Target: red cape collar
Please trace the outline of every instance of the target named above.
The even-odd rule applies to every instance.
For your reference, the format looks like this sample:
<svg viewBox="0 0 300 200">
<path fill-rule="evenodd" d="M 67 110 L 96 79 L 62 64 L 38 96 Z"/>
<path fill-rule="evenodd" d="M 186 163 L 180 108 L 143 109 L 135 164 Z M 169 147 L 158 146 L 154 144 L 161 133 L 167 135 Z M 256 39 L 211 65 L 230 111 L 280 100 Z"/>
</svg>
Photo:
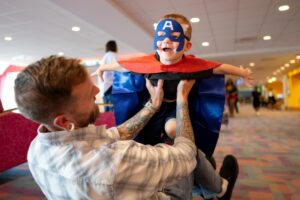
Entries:
<svg viewBox="0 0 300 200">
<path fill-rule="evenodd" d="M 170 65 L 164 65 L 157 60 L 154 55 L 155 54 L 150 54 L 150 55 L 134 58 L 126 60 L 120 60 L 119 63 L 121 66 L 133 72 L 146 74 L 149 73 L 154 73 L 171 72 L 175 73 L 177 72 L 186 73 L 197 72 L 207 70 L 216 67 L 220 65 L 220 63 L 215 62 L 197 58 L 193 55 L 187 55 L 182 58 L 178 63 Z"/>
</svg>

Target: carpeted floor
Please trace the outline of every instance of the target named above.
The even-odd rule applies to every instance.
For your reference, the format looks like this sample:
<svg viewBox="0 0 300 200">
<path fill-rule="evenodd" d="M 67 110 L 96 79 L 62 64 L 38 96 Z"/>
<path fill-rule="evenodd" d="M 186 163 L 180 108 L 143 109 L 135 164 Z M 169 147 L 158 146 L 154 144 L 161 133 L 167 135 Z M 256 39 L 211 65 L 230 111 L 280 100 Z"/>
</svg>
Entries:
<svg viewBox="0 0 300 200">
<path fill-rule="evenodd" d="M 223 126 L 214 156 L 218 164 L 219 169 L 224 155 L 229 154 L 235 155 L 238 159 L 240 171 L 232 199 L 239 200 L 257 200 L 261 199 L 272 200 L 300 200 L 300 112 L 292 112 L 262 109 L 257 117 L 251 106 L 242 106 L 238 115 L 234 118 L 230 118 L 228 127 Z"/>
<path fill-rule="evenodd" d="M 240 106 L 240 113 L 234 118 L 230 118 L 228 126 L 222 126 L 220 138 L 214 155 L 217 162 L 217 171 L 220 168 L 223 157 L 227 154 L 234 154 L 238 159 L 240 167 L 240 173 L 233 194 L 233 200 L 298 200 L 300 199 L 300 112 L 277 111 L 262 109 L 260 116 L 256 116 L 251 106 Z M 38 187 L 34 182 L 27 168 L 26 163 L 15 168 L 5 171 L 0 174 L 0 200 L 26 200 L 45 199 Z M 199 199 L 195 195 L 194 200 Z"/>
<path fill-rule="evenodd" d="M 9 170 L 3 171 L 5 172 L 0 173 L 0 199 L 3 200 L 37 200 L 46 199 L 40 189 L 37 185 L 33 179 L 29 170 L 28 169 L 28 165 L 25 163 Z"/>
</svg>

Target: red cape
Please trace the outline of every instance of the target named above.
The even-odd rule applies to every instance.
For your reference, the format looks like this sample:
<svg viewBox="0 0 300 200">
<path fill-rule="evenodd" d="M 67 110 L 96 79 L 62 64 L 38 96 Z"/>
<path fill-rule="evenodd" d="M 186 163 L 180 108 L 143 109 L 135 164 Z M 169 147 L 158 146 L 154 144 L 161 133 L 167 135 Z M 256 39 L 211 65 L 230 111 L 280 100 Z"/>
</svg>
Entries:
<svg viewBox="0 0 300 200">
<path fill-rule="evenodd" d="M 133 72 L 145 74 L 150 73 L 172 72 L 175 73 L 179 72 L 184 73 L 189 73 L 202 71 L 210 69 L 218 66 L 222 63 L 219 63 L 202 59 L 196 57 L 192 55 L 188 55 L 184 56 L 182 60 L 175 64 L 169 65 L 164 65 L 155 58 L 154 54 L 149 54 L 151 55 L 139 57 L 126 60 L 120 60 L 119 63 L 121 66 Z"/>
</svg>

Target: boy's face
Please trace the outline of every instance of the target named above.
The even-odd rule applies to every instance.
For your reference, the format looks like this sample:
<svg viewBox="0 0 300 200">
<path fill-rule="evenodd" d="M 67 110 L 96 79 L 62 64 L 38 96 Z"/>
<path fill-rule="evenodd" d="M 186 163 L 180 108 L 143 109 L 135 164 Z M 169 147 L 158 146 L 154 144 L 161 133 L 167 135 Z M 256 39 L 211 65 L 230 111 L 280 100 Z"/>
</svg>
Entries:
<svg viewBox="0 0 300 200">
<path fill-rule="evenodd" d="M 190 42 L 185 39 L 184 32 L 181 26 L 176 20 L 170 19 L 164 19 L 157 25 L 155 38 L 154 43 L 154 47 L 160 57 L 160 62 L 166 65 L 174 64 L 180 61 L 185 51 L 188 51 L 191 47 L 191 42 Z"/>
</svg>

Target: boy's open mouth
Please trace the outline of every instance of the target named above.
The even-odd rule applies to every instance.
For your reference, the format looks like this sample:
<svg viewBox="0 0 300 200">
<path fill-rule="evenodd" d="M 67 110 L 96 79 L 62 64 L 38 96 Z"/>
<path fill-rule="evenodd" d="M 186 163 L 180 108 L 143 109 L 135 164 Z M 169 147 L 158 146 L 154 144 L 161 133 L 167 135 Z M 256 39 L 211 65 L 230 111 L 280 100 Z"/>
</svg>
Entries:
<svg viewBox="0 0 300 200">
<path fill-rule="evenodd" d="M 169 52 L 174 51 L 170 48 L 163 48 L 164 53 L 165 52 Z"/>
</svg>

